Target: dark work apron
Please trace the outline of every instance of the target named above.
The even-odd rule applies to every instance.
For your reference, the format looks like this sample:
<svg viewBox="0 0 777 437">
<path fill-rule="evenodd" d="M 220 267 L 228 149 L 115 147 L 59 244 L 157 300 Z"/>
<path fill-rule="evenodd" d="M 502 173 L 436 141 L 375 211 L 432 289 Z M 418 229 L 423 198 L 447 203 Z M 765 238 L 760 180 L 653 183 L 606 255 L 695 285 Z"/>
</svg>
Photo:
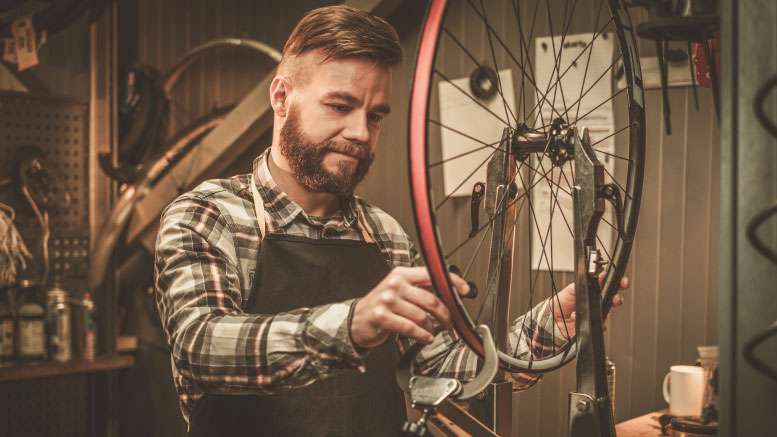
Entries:
<svg viewBox="0 0 777 437">
<path fill-rule="evenodd" d="M 371 350 L 365 359 L 366 373 L 362 374 L 355 369 L 320 380 L 308 386 L 266 396 L 246 395 L 206 394 L 195 404 L 190 421 L 190 436 L 396 436 L 406 417 L 402 393 L 396 384 L 394 375 L 398 359 L 396 345 L 391 339 Z M 351 240 L 322 240 L 279 234 L 271 234 L 263 237 L 257 258 L 257 264 L 250 295 L 245 312 L 251 314 L 274 314 L 299 308 L 317 306 L 363 296 L 383 279 L 389 271 L 388 264 L 374 243 Z M 263 211 L 258 211 L 260 230 L 264 230 Z M 256 205 L 263 204 L 255 191 Z"/>
</svg>

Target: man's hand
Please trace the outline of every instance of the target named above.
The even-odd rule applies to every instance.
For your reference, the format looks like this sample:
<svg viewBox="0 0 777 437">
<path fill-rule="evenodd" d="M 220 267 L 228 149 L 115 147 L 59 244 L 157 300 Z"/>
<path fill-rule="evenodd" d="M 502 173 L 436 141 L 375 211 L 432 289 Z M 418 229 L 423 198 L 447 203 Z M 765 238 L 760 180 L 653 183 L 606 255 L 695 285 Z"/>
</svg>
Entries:
<svg viewBox="0 0 777 437">
<path fill-rule="evenodd" d="M 450 328 L 450 312 L 431 290 L 431 281 L 426 267 L 396 267 L 380 283 L 365 296 L 359 300 L 355 306 L 350 328 L 351 339 L 356 346 L 364 348 L 373 348 L 385 341 L 391 333 L 396 333 L 426 344 L 431 343 L 434 339 L 433 317 L 446 329 Z M 465 281 L 456 275 L 451 275 L 455 288 L 463 295 L 469 294 L 469 287 Z"/>
<path fill-rule="evenodd" d="M 576 318 L 575 307 L 575 284 L 571 283 L 558 293 L 551 303 L 554 313 L 554 318 L 559 329 L 562 334 L 567 340 L 575 334 L 575 322 Z M 630 285 L 628 277 L 622 277 L 620 283 L 619 291 L 613 298 L 613 309 L 623 304 L 624 300 L 623 296 L 620 292 L 625 291 Z M 599 282 L 601 286 L 606 276 L 606 272 L 599 274 Z M 605 333 L 607 328 L 605 319 L 604 327 Z"/>
</svg>

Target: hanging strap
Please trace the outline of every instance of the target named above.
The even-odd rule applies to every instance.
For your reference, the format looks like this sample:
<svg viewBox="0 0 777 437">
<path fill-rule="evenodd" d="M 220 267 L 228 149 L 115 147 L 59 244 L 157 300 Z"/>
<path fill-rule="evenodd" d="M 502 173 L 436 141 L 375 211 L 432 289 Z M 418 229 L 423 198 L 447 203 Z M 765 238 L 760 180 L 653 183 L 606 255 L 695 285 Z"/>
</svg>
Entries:
<svg viewBox="0 0 777 437">
<path fill-rule="evenodd" d="M 257 188 L 253 175 L 252 174 L 250 183 L 254 202 L 254 207 L 257 219 L 260 236 L 260 240 L 264 239 L 266 231 L 266 224 L 264 210 L 264 202 Z M 375 241 L 371 234 L 368 232 L 366 226 L 362 223 L 363 215 L 357 209 L 357 229 L 366 243 L 375 243 Z"/>
</svg>

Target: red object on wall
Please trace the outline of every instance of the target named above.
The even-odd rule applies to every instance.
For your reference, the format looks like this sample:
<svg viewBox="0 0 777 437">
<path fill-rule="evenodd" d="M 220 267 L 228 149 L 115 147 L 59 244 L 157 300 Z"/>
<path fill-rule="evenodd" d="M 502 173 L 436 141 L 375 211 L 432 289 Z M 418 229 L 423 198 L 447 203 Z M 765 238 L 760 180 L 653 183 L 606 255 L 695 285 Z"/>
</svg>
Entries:
<svg viewBox="0 0 777 437">
<path fill-rule="evenodd" d="M 701 87 L 711 88 L 712 84 L 710 72 L 710 64 L 706 56 L 704 44 L 696 43 L 693 59 L 695 70 L 695 74 L 697 82 Z M 719 39 L 710 39 L 709 42 L 713 57 L 715 62 L 715 66 L 718 79 L 720 82 L 720 44 Z"/>
</svg>

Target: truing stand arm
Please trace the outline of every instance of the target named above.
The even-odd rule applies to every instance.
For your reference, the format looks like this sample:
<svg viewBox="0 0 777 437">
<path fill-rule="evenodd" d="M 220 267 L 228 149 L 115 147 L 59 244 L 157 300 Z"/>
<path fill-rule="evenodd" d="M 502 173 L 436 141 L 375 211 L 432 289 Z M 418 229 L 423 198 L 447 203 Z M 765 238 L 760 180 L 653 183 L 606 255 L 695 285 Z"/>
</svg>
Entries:
<svg viewBox="0 0 777 437">
<path fill-rule="evenodd" d="M 578 346 L 577 367 L 577 391 L 569 394 L 569 437 L 588 437 L 592 436 L 615 437 L 611 403 L 607 386 L 601 303 L 601 289 L 598 281 L 600 254 L 596 247 L 596 234 L 601 217 L 604 211 L 604 169 L 593 151 L 587 129 L 583 129 L 581 138 L 576 127 L 567 131 L 567 141 L 574 142 L 575 166 L 575 185 L 573 189 L 575 246 L 575 293 L 576 329 Z"/>
</svg>

